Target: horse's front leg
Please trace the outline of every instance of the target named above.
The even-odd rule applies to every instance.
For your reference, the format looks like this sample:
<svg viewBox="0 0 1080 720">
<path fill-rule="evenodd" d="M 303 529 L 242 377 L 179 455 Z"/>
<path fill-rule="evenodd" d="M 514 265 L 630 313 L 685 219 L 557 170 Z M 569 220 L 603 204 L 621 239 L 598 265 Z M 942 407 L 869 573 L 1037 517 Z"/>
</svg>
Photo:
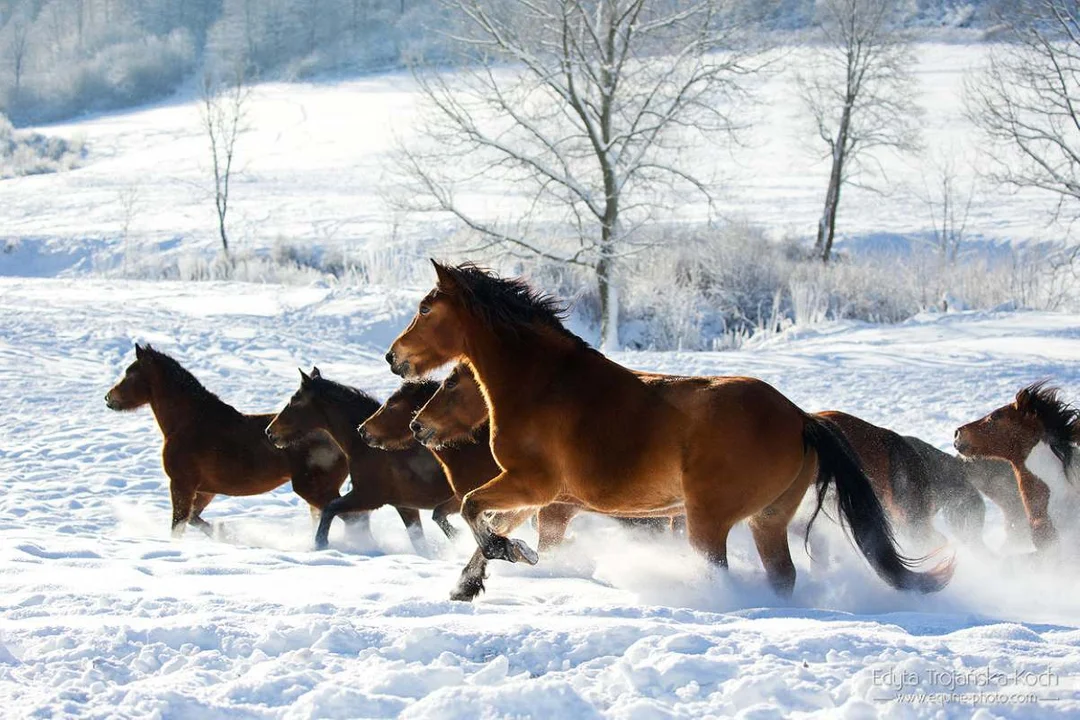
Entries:
<svg viewBox="0 0 1080 720">
<path fill-rule="evenodd" d="M 461 515 L 471 529 L 479 547 L 485 558 L 527 563 L 534 566 L 538 560 L 538 554 L 522 540 L 509 538 L 496 532 L 484 516 L 488 511 L 507 511 L 546 506 L 558 496 L 558 486 L 554 480 L 536 471 L 505 471 L 484 485 L 466 494 L 463 499 Z"/>
</svg>

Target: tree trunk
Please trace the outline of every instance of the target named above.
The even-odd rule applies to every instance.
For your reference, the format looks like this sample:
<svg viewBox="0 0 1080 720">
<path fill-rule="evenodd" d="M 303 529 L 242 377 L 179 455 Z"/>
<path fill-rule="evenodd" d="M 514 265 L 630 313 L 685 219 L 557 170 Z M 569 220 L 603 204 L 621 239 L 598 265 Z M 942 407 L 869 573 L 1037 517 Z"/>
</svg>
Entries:
<svg viewBox="0 0 1080 720">
<path fill-rule="evenodd" d="M 843 179 L 843 165 L 845 160 L 850 122 L 851 107 L 850 103 L 845 105 L 833 150 L 831 171 L 824 209 L 819 223 L 817 237 L 815 244 L 815 253 L 826 264 L 830 259 L 835 233 L 835 225 Z"/>
<path fill-rule="evenodd" d="M 614 260 L 612 246 L 608 243 L 601 246 L 601 257 L 596 267 L 600 306 L 600 348 L 606 352 L 616 351 L 620 349 L 618 333 L 619 317 L 619 301 L 618 292 L 614 277 Z"/>
</svg>

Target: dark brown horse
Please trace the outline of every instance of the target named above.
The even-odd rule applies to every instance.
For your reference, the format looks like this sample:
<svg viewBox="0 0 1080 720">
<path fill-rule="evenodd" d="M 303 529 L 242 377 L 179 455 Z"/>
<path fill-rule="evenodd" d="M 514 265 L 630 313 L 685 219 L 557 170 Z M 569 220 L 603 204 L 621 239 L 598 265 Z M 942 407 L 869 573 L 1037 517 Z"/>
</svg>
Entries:
<svg viewBox="0 0 1080 720">
<path fill-rule="evenodd" d="M 1040 382 L 1019 390 L 1013 402 L 997 409 L 979 420 L 960 427 L 955 434 L 954 445 L 961 454 L 969 457 L 996 458 L 1009 462 L 1013 468 L 1020 495 L 1023 501 L 1036 549 L 1041 551 L 1056 545 L 1060 527 L 1075 526 L 1080 506 L 1075 478 L 1076 445 L 1080 438 L 1080 411 L 1061 399 L 1059 390 Z"/>
<path fill-rule="evenodd" d="M 933 519 L 938 510 L 944 510 L 951 527 L 961 540 L 976 547 L 983 546 L 982 534 L 985 516 L 985 505 L 977 490 L 959 476 L 932 477 L 924 458 L 903 436 L 840 411 L 824 411 L 817 415 L 836 423 L 858 455 L 894 527 L 908 540 L 921 549 L 932 549 L 945 545 L 946 539 L 933 527 Z M 951 482 L 954 486 L 944 487 L 942 482 Z"/>
<path fill-rule="evenodd" d="M 447 267 L 435 264 L 439 284 L 421 301 L 417 314 L 386 355 L 394 373 L 414 379 L 452 362 L 467 361 L 480 383 L 490 414 L 492 451 L 502 472 L 493 480 L 466 495 L 461 510 L 486 558 L 536 563 L 537 554 L 520 540 L 505 537 L 490 526 L 483 513 L 542 507 L 553 502 L 568 501 L 605 514 L 629 516 L 666 515 L 685 507 L 690 543 L 718 566 L 727 565 L 727 537 L 733 525 L 747 518 L 772 587 L 780 594 L 791 594 L 796 574 L 788 546 L 787 527 L 809 485 L 816 481 L 820 503 L 828 487 L 835 484 L 841 515 L 851 527 L 855 542 L 879 575 L 894 587 L 924 591 L 940 590 L 952 575 L 951 561 L 929 572 L 916 572 L 896 548 L 889 522 L 857 458 L 840 431 L 828 421 L 806 414 L 768 384 L 752 378 L 701 378 L 680 388 L 693 396 L 674 404 L 658 385 L 644 383 L 639 376 L 604 357 L 562 326 L 556 302 L 533 292 L 523 281 L 501 278 L 473 266 Z"/>
<path fill-rule="evenodd" d="M 441 443 L 425 443 L 441 464 L 456 499 L 451 511 L 460 512 L 461 500 L 468 492 L 481 486 L 501 473 L 489 448 L 489 429 L 482 397 L 477 393 L 474 399 L 478 400 L 483 416 L 480 421 L 463 426 L 462 431 Z M 419 429 L 413 418 L 442 386 L 457 389 L 460 375 L 454 372 L 442 384 L 430 381 L 405 383 L 384 403 L 382 407 L 358 428 L 360 436 L 373 447 L 394 450 L 415 446 L 419 438 L 413 434 Z M 466 567 L 461 580 L 450 596 L 455 600 L 470 600 L 482 590 L 486 560 L 478 549 Z M 529 518 L 530 512 L 511 513 L 497 519 L 502 532 L 509 532 Z M 563 523 L 563 513 L 556 510 L 548 513 L 565 528 L 568 518 Z M 541 530 L 542 549 L 552 543 Z"/>
<path fill-rule="evenodd" d="M 981 538 L 985 517 L 985 503 L 972 496 L 969 486 L 998 506 L 1003 515 L 1007 546 L 1019 546 L 1030 542 L 1030 533 L 1023 504 L 1011 465 L 1005 461 L 993 459 L 963 459 L 940 450 L 916 437 L 903 437 L 923 460 L 930 475 L 933 507 L 942 508 L 946 524 L 971 545 Z"/>
<path fill-rule="evenodd" d="M 315 430 L 326 431 L 347 454 L 351 485 L 349 493 L 327 504 L 323 509 L 315 540 L 317 549 L 327 548 L 329 530 L 334 518 L 341 513 L 375 510 L 386 505 L 394 506 L 405 524 L 411 540 L 418 551 L 425 550 L 424 536 L 418 510 L 434 508 L 454 498 L 440 467 L 429 451 L 419 446 L 393 452 L 375 449 L 364 443 L 355 428 L 379 409 L 379 403 L 359 390 L 327 379 L 315 368 L 309 376 L 301 371 L 301 384 L 288 403 L 264 428 L 266 437 L 278 447 L 286 447 Z"/>
<path fill-rule="evenodd" d="M 126 370 L 122 379 L 105 395 L 108 408 L 124 412 L 149 404 L 165 439 L 162 454 L 164 469 L 169 478 L 172 507 L 172 530 L 175 537 L 181 534 L 187 522 L 208 531 L 209 526 L 200 515 L 216 494 L 243 496 L 265 493 L 291 480 L 294 492 L 310 504 L 314 514 L 336 498 L 348 471 L 344 455 L 324 433 L 305 437 L 285 451 L 269 443 L 263 432 L 272 415 L 244 415 L 218 398 L 174 359 L 148 346 L 135 345 L 136 359 Z"/>
</svg>

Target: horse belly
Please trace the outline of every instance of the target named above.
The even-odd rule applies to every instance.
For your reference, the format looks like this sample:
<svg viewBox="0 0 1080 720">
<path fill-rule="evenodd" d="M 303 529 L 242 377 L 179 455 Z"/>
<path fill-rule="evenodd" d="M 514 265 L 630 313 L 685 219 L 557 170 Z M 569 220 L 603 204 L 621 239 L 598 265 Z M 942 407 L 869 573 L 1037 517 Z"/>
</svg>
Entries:
<svg viewBox="0 0 1080 720">
<path fill-rule="evenodd" d="M 284 452 L 275 449 L 271 451 L 220 447 L 204 461 L 203 481 L 199 486 L 199 491 L 235 496 L 245 496 L 261 494 L 273 490 L 291 479 L 287 457 Z"/>
</svg>

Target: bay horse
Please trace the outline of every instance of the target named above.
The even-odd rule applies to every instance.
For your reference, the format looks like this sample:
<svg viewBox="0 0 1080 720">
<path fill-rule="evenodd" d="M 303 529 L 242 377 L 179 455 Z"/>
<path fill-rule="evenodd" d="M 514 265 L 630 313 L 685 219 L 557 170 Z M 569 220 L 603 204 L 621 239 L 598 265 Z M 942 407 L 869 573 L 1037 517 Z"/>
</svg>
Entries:
<svg viewBox="0 0 1080 720">
<path fill-rule="evenodd" d="M 933 527 L 933 518 L 939 510 L 944 512 L 945 520 L 961 541 L 974 547 L 985 548 L 982 537 L 985 520 L 985 503 L 977 490 L 960 474 L 953 473 L 932 476 L 924 455 L 930 454 L 925 448 L 917 449 L 910 441 L 897 433 L 841 411 L 823 411 L 816 415 L 832 421 L 843 433 L 858 455 L 879 499 L 889 514 L 893 527 L 908 539 L 924 549 L 933 549 L 945 545 L 946 539 Z"/>
<path fill-rule="evenodd" d="M 412 383 L 435 385 L 435 390 L 409 424 L 412 437 L 424 444 L 439 458 L 457 495 L 461 497 L 491 480 L 501 472 L 490 450 L 490 426 L 487 407 L 477 381 L 467 365 L 458 364 L 441 383 Z M 538 552 L 545 552 L 563 543 L 568 525 L 582 508 L 568 503 L 552 503 L 539 509 L 535 514 L 539 539 Z M 487 561 L 478 547 L 450 595 L 453 600 L 470 601 L 484 589 Z M 511 514 L 500 519 L 502 532 L 508 533 L 526 519 L 530 512 Z M 380 428 L 371 428 L 374 417 L 368 423 L 369 430 L 387 442 L 385 432 Z M 635 522 L 624 518 L 615 518 L 624 522 Z M 651 522 L 654 518 L 638 519 Z M 401 442 L 400 438 L 389 442 Z"/>
<path fill-rule="evenodd" d="M 468 424 L 468 428 L 445 442 L 423 443 L 438 460 L 452 489 L 456 501 L 447 514 L 460 512 L 462 498 L 469 492 L 487 483 L 501 472 L 490 450 L 488 425 L 482 396 L 477 395 L 484 416 L 480 422 Z M 406 382 L 373 414 L 358 427 L 360 438 L 374 447 L 387 450 L 397 450 L 416 446 L 420 438 L 415 435 L 417 427 L 414 417 L 442 387 L 457 388 L 459 375 L 452 372 L 442 384 L 432 381 Z M 451 596 L 452 600 L 470 600 L 485 588 L 483 583 L 486 560 L 478 549 L 474 554 Z M 510 532 L 527 519 L 533 511 L 500 514 L 496 520 L 503 533 Z M 565 526 L 570 520 L 562 512 L 545 509 L 549 521 L 543 525 L 551 528 L 551 519 Z M 541 529 L 541 550 L 552 542 Z"/>
<path fill-rule="evenodd" d="M 348 471 L 344 455 L 326 434 L 306 436 L 285 451 L 268 442 L 263 431 L 272 414 L 243 414 L 208 390 L 175 359 L 149 346 L 135 345 L 136 359 L 127 368 L 122 378 L 105 395 L 106 406 L 115 411 L 131 411 L 149 404 L 163 436 L 162 462 L 170 483 L 173 537 L 179 537 L 188 523 L 209 533 L 210 526 L 200 515 L 216 495 L 247 496 L 268 492 L 291 480 L 294 492 L 311 505 L 313 514 L 319 512 L 336 497 Z"/>
<path fill-rule="evenodd" d="M 1060 529 L 1076 525 L 1080 505 L 1076 482 L 1076 445 L 1080 437 L 1080 411 L 1063 400 L 1058 389 L 1046 385 L 1045 381 L 1026 386 L 1017 393 L 1013 402 L 998 408 L 982 418 L 956 429 L 954 446 L 965 457 L 1002 459 L 1011 464 L 1024 506 L 1036 551 L 1044 551 L 1056 545 Z"/>
<path fill-rule="evenodd" d="M 275 446 L 285 448 L 316 430 L 327 432 L 347 455 L 351 486 L 348 493 L 333 500 L 323 507 L 315 539 L 316 549 L 328 548 L 328 534 L 334 518 L 343 513 L 374 510 L 387 505 L 394 506 L 405 525 L 414 547 L 421 553 L 426 550 L 419 510 L 434 508 L 452 499 L 453 495 L 439 465 L 427 449 L 417 446 L 394 452 L 375 449 L 363 442 L 355 428 L 379 409 L 380 404 L 361 390 L 324 378 L 316 367 L 309 375 L 300 370 L 301 384 L 284 408 L 264 426 L 265 435 Z"/>
<path fill-rule="evenodd" d="M 914 436 L 903 437 L 923 459 L 932 480 L 931 484 L 934 506 L 943 508 L 946 522 L 962 538 L 969 535 L 968 543 L 974 543 L 976 538 L 981 538 L 985 519 L 985 503 L 976 503 L 965 486 L 970 486 L 1000 509 L 1003 515 L 1007 546 L 1019 546 L 1031 541 L 1023 502 L 1020 496 L 1012 466 L 1003 460 L 981 458 L 964 459 L 945 452 Z"/>
<path fill-rule="evenodd" d="M 478 380 L 490 414 L 492 452 L 502 472 L 494 479 L 464 496 L 462 512 L 486 558 L 535 563 L 539 556 L 520 539 L 510 539 L 493 529 L 483 513 L 541 507 L 564 500 L 604 514 L 647 517 L 685 509 L 690 543 L 716 566 L 727 567 L 727 537 L 732 526 L 747 518 L 772 588 L 785 597 L 794 590 L 795 572 L 788 545 L 787 526 L 811 483 L 817 484 L 819 510 L 828 488 L 834 485 L 841 514 L 860 549 L 877 573 L 893 587 L 928 592 L 942 589 L 952 575 L 952 561 L 921 573 L 896 548 L 890 524 L 853 450 L 832 422 L 806 414 L 767 383 L 747 377 L 683 379 L 681 391 L 693 396 L 675 405 L 662 390 L 663 383 L 651 384 L 591 348 L 562 325 L 559 305 L 554 299 L 532 291 L 523 280 L 503 278 L 472 265 L 446 266 L 433 262 L 439 280 L 421 301 L 416 315 L 385 355 L 394 373 L 407 379 L 420 378 L 451 362 L 467 362 Z"/>
</svg>

